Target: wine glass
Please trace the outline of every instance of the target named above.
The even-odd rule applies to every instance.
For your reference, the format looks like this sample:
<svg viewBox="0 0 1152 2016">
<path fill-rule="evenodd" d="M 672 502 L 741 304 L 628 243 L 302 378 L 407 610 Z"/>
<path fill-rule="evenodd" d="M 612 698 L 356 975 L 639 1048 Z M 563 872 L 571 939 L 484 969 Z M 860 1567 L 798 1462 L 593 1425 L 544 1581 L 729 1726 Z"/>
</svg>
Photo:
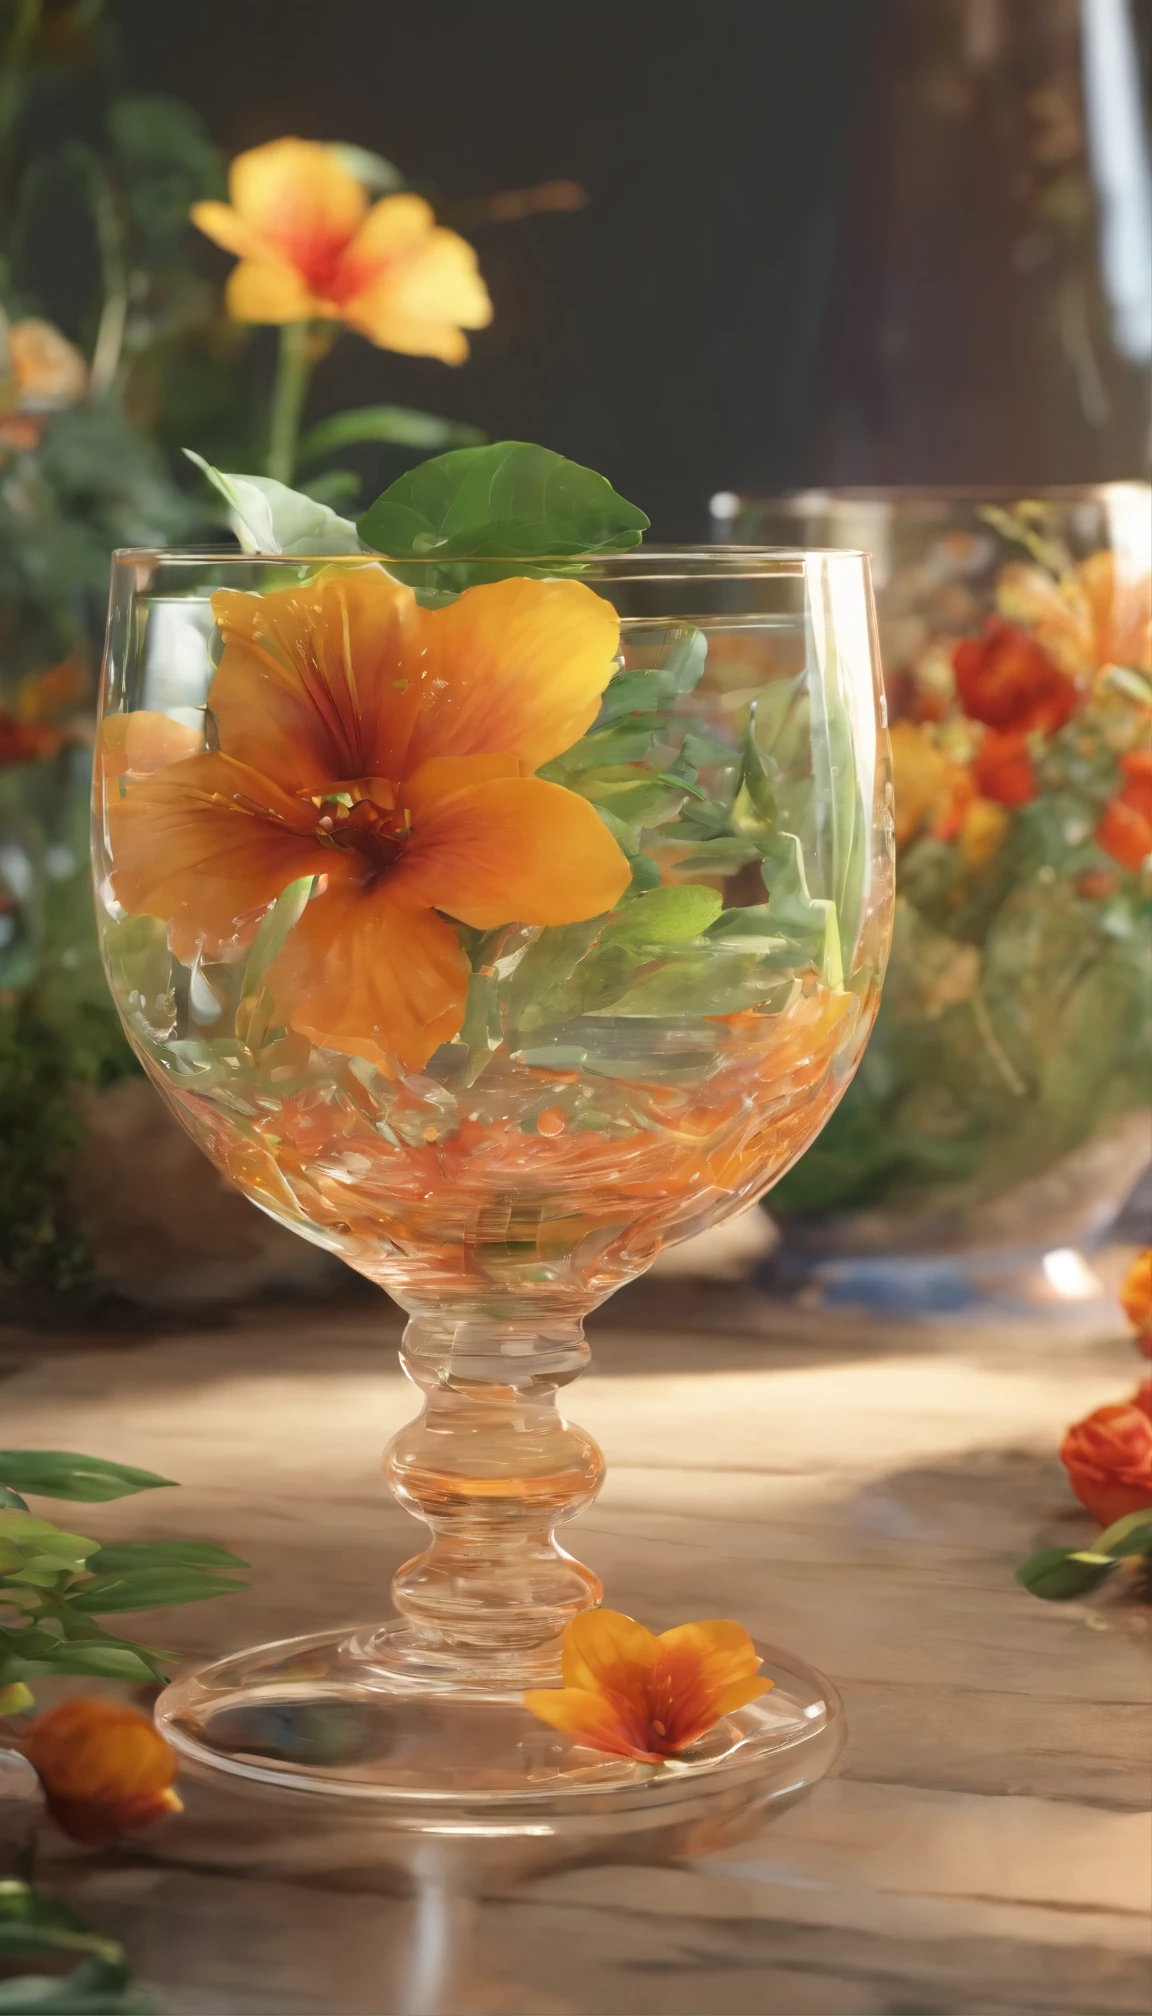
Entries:
<svg viewBox="0 0 1152 2016">
<path fill-rule="evenodd" d="M 433 1534 L 392 1583 L 398 1617 L 240 1652 L 173 1684 L 157 1715 L 186 1758 L 255 1783 L 364 1801 L 408 1829 L 578 1835 L 597 1815 L 621 1829 L 793 1795 L 829 1767 L 844 1735 L 831 1687 L 795 1655 L 761 1647 L 773 1688 L 661 1769 L 583 1748 L 527 1712 L 522 1693 L 557 1681 L 562 1630 L 603 1594 L 597 1577 L 557 1544 L 554 1530 L 593 1502 L 604 1472 L 599 1449 L 558 1411 L 556 1394 L 585 1368 L 584 1316 L 662 1250 L 748 1207 L 805 1151 L 852 1077 L 876 1011 L 892 908 L 890 783 L 868 563 L 863 554 L 717 548 L 446 567 L 370 556 L 269 558 L 211 551 L 129 551 L 116 554 L 96 767 L 95 874 L 107 973 L 126 1031 L 151 1080 L 217 1167 L 258 1206 L 381 1285 L 409 1314 L 401 1361 L 425 1403 L 385 1456 L 392 1492 Z"/>
</svg>

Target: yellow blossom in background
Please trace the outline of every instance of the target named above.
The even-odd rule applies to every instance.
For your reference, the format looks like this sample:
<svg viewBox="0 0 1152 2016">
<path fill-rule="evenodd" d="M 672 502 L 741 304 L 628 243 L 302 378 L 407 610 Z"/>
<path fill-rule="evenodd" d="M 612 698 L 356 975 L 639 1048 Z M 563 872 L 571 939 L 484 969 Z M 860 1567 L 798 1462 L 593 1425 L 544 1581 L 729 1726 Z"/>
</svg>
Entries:
<svg viewBox="0 0 1152 2016">
<path fill-rule="evenodd" d="M 933 726 L 897 720 L 891 730 L 895 808 L 895 836 L 898 847 L 904 845 L 926 825 L 948 837 L 958 828 L 965 800 L 973 794 L 968 772 L 937 745 Z"/>
<path fill-rule="evenodd" d="M 87 385 L 87 368 L 81 353 L 50 323 L 37 317 L 8 325 L 6 333 L 7 365 L 4 375 L 9 391 L 8 404 L 23 412 L 45 411 L 76 403 L 84 395 Z"/>
<path fill-rule="evenodd" d="M 288 137 L 243 153 L 232 162 L 229 177 L 230 205 L 211 200 L 194 204 L 190 215 L 200 230 L 240 260 L 228 282 L 227 303 L 232 316 L 243 322 L 281 324 L 333 319 L 345 323 L 384 349 L 460 364 L 469 354 L 464 330 L 483 328 L 491 321 L 492 306 L 472 247 L 455 232 L 437 225 L 430 204 L 411 192 L 385 196 L 371 205 L 363 185 L 342 165 L 336 148 Z"/>
<path fill-rule="evenodd" d="M 965 808 L 956 841 L 962 858 L 969 867 L 982 867 L 997 854 L 1004 841 L 1011 823 L 1010 815 L 1004 805 L 983 797 L 977 797 Z"/>
</svg>

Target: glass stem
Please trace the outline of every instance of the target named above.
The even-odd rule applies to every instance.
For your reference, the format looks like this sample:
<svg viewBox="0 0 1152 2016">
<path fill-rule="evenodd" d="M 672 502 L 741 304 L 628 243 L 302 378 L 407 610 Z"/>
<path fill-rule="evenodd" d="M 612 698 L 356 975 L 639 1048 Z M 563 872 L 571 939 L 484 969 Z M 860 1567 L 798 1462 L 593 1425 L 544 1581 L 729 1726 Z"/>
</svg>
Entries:
<svg viewBox="0 0 1152 2016">
<path fill-rule="evenodd" d="M 294 476 L 300 424 L 312 368 L 310 349 L 311 323 L 299 322 L 284 325 L 281 329 L 271 407 L 266 475 L 290 486 Z"/>
<path fill-rule="evenodd" d="M 591 1355 L 579 1319 L 551 1319 L 543 1328 L 519 1318 L 453 1317 L 438 1313 L 412 1316 L 400 1352 L 405 1372 L 425 1396 L 422 1414 L 398 1433 L 384 1456 L 385 1473 L 400 1504 L 432 1529 L 432 1544 L 399 1570 L 393 1582 L 393 1600 L 410 1627 L 415 1646 L 445 1667 L 507 1677 L 509 1686 L 526 1686 L 558 1671 L 560 1634 L 572 1617 L 601 1600 L 600 1580 L 557 1545 L 553 1530 L 591 1505 L 603 1479 L 604 1463 L 597 1443 L 559 1414 L 556 1391 L 579 1375 Z"/>
</svg>

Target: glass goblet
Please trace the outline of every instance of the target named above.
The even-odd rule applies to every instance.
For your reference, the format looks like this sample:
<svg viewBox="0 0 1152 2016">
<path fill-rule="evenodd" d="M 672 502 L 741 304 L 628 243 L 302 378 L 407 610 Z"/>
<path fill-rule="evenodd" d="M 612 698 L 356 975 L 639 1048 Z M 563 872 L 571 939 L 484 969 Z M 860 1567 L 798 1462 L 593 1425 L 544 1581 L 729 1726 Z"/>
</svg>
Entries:
<svg viewBox="0 0 1152 2016">
<path fill-rule="evenodd" d="M 663 1249 L 748 1207 L 803 1153 L 851 1079 L 877 1008 L 892 908 L 890 789 L 868 564 L 864 554 L 722 548 L 469 565 L 158 551 L 116 555 L 97 758 L 95 876 L 108 977 L 129 1037 L 154 1084 L 216 1165 L 258 1206 L 381 1285 L 409 1314 L 401 1361 L 425 1403 L 385 1456 L 392 1491 L 433 1535 L 392 1583 L 398 1617 L 233 1654 L 167 1689 L 158 1718 L 185 1756 L 253 1782 L 364 1800 L 408 1826 L 479 1833 L 580 1829 L 594 1811 L 632 1827 L 710 1807 L 758 1807 L 819 1777 L 843 1741 L 835 1692 L 800 1659 L 763 1647 L 770 1693 L 731 1713 L 663 1770 L 579 1746 L 527 1712 L 522 1693 L 557 1682 L 563 1628 L 603 1594 L 598 1579 L 556 1543 L 555 1529 L 592 1503 L 604 1473 L 599 1449 L 555 1404 L 588 1360 L 583 1318 Z"/>
</svg>

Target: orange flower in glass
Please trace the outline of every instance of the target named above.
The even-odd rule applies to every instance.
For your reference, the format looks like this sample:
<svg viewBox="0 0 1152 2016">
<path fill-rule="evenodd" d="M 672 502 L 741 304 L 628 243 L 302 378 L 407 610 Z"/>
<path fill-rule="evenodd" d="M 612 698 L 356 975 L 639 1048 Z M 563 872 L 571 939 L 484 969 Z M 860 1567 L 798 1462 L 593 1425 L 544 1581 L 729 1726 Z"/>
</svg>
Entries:
<svg viewBox="0 0 1152 2016">
<path fill-rule="evenodd" d="M 94 1697 L 74 1697 L 37 1718 L 24 1733 L 20 1748 L 39 1776 L 51 1814 L 72 1840 L 89 1845 L 111 1840 L 154 1823 L 166 1813 L 184 1810 L 173 1786 L 177 1769 L 175 1754 L 148 1717 L 124 1705 Z"/>
<path fill-rule="evenodd" d="M 238 957 L 276 897 L 303 877 L 320 879 L 264 979 L 288 1025 L 319 1044 L 376 1062 L 417 1068 L 460 1028 L 471 969 L 450 918 L 485 931 L 512 921 L 541 926 L 575 922 L 611 910 L 630 883 L 629 863 L 588 800 L 531 773 L 577 741 L 594 719 L 618 649 L 618 620 L 611 605 L 580 583 L 513 580 L 470 588 L 448 607 L 430 612 L 378 565 L 366 564 L 265 596 L 221 590 L 211 600 L 224 648 L 209 696 L 219 748 L 169 763 L 112 798 L 108 811 L 118 903 L 168 922 L 171 948 L 184 960 Z"/>
<path fill-rule="evenodd" d="M 469 354 L 464 330 L 484 328 L 491 321 L 492 308 L 472 247 L 454 232 L 437 225 L 431 206 L 411 192 L 385 196 L 372 205 L 362 184 L 342 165 L 337 148 L 289 137 L 243 153 L 232 162 L 229 177 L 230 205 L 213 200 L 195 203 L 190 214 L 198 229 L 241 260 L 229 278 L 226 304 L 235 319 L 251 323 L 284 324 L 326 320 L 344 322 L 384 349 L 460 364 Z"/>
<path fill-rule="evenodd" d="M 1122 1307 L 1134 1332 L 1138 1346 L 1145 1356 L 1152 1357 L 1152 1247 L 1143 1250 L 1131 1265 L 1121 1286 L 1119 1298 Z"/>
<path fill-rule="evenodd" d="M 580 1613 L 563 1632 L 562 1688 L 533 1690 L 524 1695 L 525 1705 L 534 1715 L 588 1747 L 654 1765 L 679 1754 L 705 1735 L 723 1716 L 751 1703 L 771 1689 L 772 1681 L 757 1676 L 761 1661 L 746 1628 L 729 1620 L 699 1620 L 656 1635 L 631 1618 L 609 1610 L 595 1609 Z"/>
</svg>

